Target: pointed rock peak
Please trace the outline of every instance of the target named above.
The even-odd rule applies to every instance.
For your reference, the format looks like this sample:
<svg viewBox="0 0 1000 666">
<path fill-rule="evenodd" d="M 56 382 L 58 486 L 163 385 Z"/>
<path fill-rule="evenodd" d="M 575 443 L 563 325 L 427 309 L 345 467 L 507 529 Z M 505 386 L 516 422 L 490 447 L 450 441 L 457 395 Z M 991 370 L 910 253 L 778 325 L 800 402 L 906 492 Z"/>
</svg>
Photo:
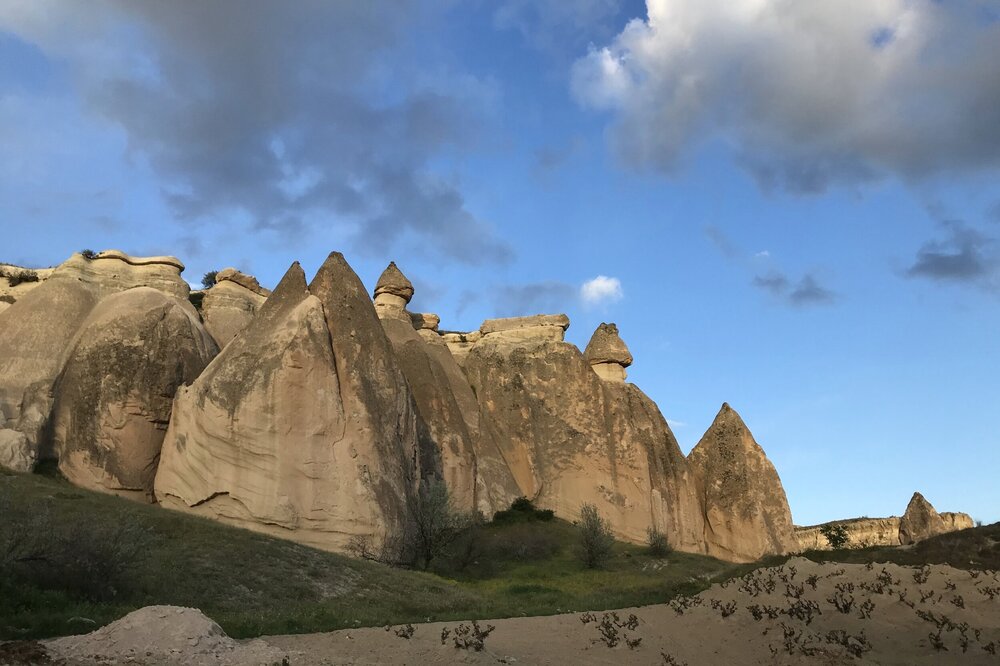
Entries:
<svg viewBox="0 0 1000 666">
<path fill-rule="evenodd" d="M 349 319 L 363 311 L 366 317 L 369 313 L 376 324 L 378 320 L 371 300 L 363 283 L 340 252 L 332 252 L 320 268 L 308 287 L 310 293 L 322 300 L 329 321 L 339 318 Z"/>
<path fill-rule="evenodd" d="M 585 350 L 584 355 L 587 361 L 592 365 L 602 363 L 616 363 L 624 367 L 632 364 L 633 358 L 626 345 L 619 335 L 617 327 L 614 323 L 601 323 L 594 333 Z"/>
<path fill-rule="evenodd" d="M 738 412 L 731 407 L 728 402 L 724 402 L 722 405 L 713 422 L 713 426 L 717 425 L 730 424 L 742 429 L 748 429 Z"/>
<path fill-rule="evenodd" d="M 296 304 L 303 300 L 309 293 L 306 285 L 305 274 L 297 260 L 289 268 L 273 291 L 264 302 L 259 311 L 259 316 L 263 318 L 270 317 L 272 313 L 283 309 L 289 304 Z"/>
<path fill-rule="evenodd" d="M 916 511 L 922 510 L 929 512 L 936 512 L 932 504 L 919 492 L 914 492 L 907 506 L 906 514 L 910 514 Z"/>
<path fill-rule="evenodd" d="M 398 268 L 394 262 L 390 262 L 379 278 L 374 293 L 376 297 L 384 293 L 390 294 L 402 298 L 408 303 L 414 294 L 414 289 L 412 284 Z"/>
</svg>

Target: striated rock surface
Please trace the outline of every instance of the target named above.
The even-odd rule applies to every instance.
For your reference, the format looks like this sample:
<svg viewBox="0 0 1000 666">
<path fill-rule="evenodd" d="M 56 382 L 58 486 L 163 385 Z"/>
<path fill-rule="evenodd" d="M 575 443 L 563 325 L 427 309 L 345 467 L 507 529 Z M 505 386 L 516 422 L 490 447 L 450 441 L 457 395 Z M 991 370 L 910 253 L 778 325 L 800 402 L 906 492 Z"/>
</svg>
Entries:
<svg viewBox="0 0 1000 666">
<path fill-rule="evenodd" d="M 205 291 L 201 309 L 205 327 L 221 349 L 241 331 L 247 326 L 271 292 L 260 286 L 255 278 L 232 268 L 227 268 L 217 273 L 215 285 Z"/>
<path fill-rule="evenodd" d="M 841 525 L 846 529 L 848 536 L 847 547 L 856 548 L 875 546 L 894 546 L 899 545 L 899 517 L 888 517 L 886 518 L 863 518 L 840 520 L 813 526 L 795 527 L 795 535 L 799 552 L 807 550 L 829 550 L 830 546 L 828 541 L 821 531 L 825 525 Z"/>
<path fill-rule="evenodd" d="M 413 398 L 363 285 L 339 253 L 332 253 L 307 288 L 302 269 L 295 263 L 246 329 L 230 342 L 192 385 L 178 390 L 155 483 L 156 496 L 166 507 L 189 511 L 330 550 L 344 550 L 352 537 L 401 534 L 416 497 L 415 488 L 421 474 Z"/>
<path fill-rule="evenodd" d="M 202 326 L 191 304 L 152 288 L 140 287 L 106 297 L 91 311 L 71 345 L 68 357 L 54 390 L 53 437 L 60 470 L 76 486 L 150 498 L 161 447 L 177 387 L 194 380 L 217 352 L 216 346 Z"/>
<path fill-rule="evenodd" d="M 52 402 L 52 387 L 63 366 L 71 341 L 90 312 L 104 297 L 136 287 L 148 286 L 181 299 L 187 299 L 190 287 L 179 277 L 184 265 L 172 257 L 135 258 L 113 250 L 100 253 L 97 258 L 89 260 L 77 253 L 50 273 L 47 278 L 0 313 L 0 329 L 5 333 L 0 338 L 0 466 L 20 471 L 30 471 L 41 457 L 51 457 L 53 453 L 44 435 L 49 419 Z"/>
<path fill-rule="evenodd" d="M 724 404 L 713 423 L 688 456 L 688 463 L 697 480 L 705 518 L 705 538 L 708 554 L 730 561 L 753 561 L 767 554 L 792 552 L 797 546 L 787 499 L 777 472 L 740 417 L 728 404 Z"/>
<path fill-rule="evenodd" d="M 945 522 L 935 509 L 919 492 L 915 492 L 907 506 L 905 513 L 900 520 L 899 533 L 899 544 L 908 545 L 948 531 Z"/>
<path fill-rule="evenodd" d="M 576 346 L 555 339 L 508 336 L 503 333 L 525 329 L 524 325 L 483 325 L 484 336 L 472 348 L 463 367 L 475 392 L 481 411 L 481 428 L 490 433 L 499 454 L 493 458 L 508 468 L 516 487 L 512 492 L 528 497 L 562 517 L 575 520 L 583 503 L 592 503 L 609 519 L 617 537 L 636 542 L 645 541 L 647 528 L 657 526 L 676 549 L 702 552 L 702 518 L 694 487 L 678 445 L 656 406 L 634 386 L 602 383 Z M 562 317 L 554 324 L 544 325 L 561 333 L 569 322 Z"/>
</svg>

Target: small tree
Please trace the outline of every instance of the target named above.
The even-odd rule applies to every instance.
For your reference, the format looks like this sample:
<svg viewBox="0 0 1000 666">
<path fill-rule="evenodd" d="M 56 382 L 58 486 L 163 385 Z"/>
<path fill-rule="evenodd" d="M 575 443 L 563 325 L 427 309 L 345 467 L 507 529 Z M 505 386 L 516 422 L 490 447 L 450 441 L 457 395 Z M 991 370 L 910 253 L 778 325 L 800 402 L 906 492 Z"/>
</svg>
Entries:
<svg viewBox="0 0 1000 666">
<path fill-rule="evenodd" d="M 442 480 L 432 479 L 421 483 L 418 503 L 414 511 L 412 525 L 414 553 L 417 560 L 424 570 L 428 569 L 432 561 L 444 552 L 455 541 L 476 523 L 474 514 L 461 512 L 455 508 L 446 484 Z"/>
<path fill-rule="evenodd" d="M 580 557 L 587 568 L 599 568 L 604 566 L 611 558 L 614 541 L 609 522 L 603 518 L 593 504 L 584 504 L 581 509 L 579 526 L 581 530 Z"/>
<path fill-rule="evenodd" d="M 83 258 L 88 261 L 92 261 L 98 257 L 98 253 L 90 249 L 84 249 L 79 252 Z"/>
<path fill-rule="evenodd" d="M 649 548 L 649 554 L 655 557 L 664 557 L 670 554 L 671 549 L 665 535 L 654 526 L 647 528 L 647 541 Z"/>
<path fill-rule="evenodd" d="M 827 540 L 832 549 L 840 549 L 845 547 L 849 540 L 849 535 L 845 526 L 838 524 L 827 524 L 820 527 L 820 532 Z"/>
<path fill-rule="evenodd" d="M 204 289 L 209 289 L 215 285 L 217 279 L 218 271 L 213 270 L 205 273 L 202 278 L 202 285 Z"/>
</svg>

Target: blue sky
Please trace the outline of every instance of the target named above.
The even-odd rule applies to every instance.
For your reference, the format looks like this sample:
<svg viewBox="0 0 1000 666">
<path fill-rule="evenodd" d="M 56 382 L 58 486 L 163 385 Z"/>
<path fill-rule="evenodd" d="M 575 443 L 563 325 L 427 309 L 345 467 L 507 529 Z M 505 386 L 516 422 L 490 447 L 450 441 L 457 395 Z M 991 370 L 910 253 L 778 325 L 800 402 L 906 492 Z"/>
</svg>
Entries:
<svg viewBox="0 0 1000 666">
<path fill-rule="evenodd" d="M 294 259 L 313 272 L 330 250 L 342 250 L 368 285 L 394 259 L 417 286 L 413 309 L 440 313 L 443 328 L 467 331 L 492 316 L 563 311 L 572 318 L 568 339 L 582 347 L 600 321 L 615 321 L 636 358 L 629 377 L 658 403 L 686 452 L 695 444 L 724 400 L 737 408 L 777 467 L 800 525 L 851 516 L 900 514 L 915 489 L 942 510 L 963 510 L 989 523 L 1000 519 L 1000 358 L 997 348 L 1000 325 L 1000 21 L 990 2 L 906 0 L 783 3 L 776 0 L 512 0 L 453 2 L 143 3 L 0 0 L 0 222 L 3 260 L 34 266 L 54 265 L 81 248 L 178 255 L 194 284 L 205 271 L 235 265 L 272 286 Z"/>
</svg>

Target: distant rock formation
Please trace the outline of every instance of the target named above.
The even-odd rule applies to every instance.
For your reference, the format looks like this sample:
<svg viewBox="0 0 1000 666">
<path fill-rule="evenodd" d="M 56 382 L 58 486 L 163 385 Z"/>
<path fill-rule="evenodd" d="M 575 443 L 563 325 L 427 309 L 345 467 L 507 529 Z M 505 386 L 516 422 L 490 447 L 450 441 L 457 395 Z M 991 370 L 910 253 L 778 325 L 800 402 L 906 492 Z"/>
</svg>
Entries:
<svg viewBox="0 0 1000 666">
<path fill-rule="evenodd" d="M 204 292 L 201 308 L 201 312 L 205 327 L 221 349 L 247 326 L 271 292 L 260 286 L 256 279 L 233 268 L 227 268 L 217 272 L 215 284 Z"/>
<path fill-rule="evenodd" d="M 139 287 L 106 297 L 90 313 L 73 340 L 65 365 L 54 387 L 53 430 L 55 451 L 62 474 L 77 486 L 151 499 L 155 473 L 176 390 L 182 385 L 193 381 L 217 353 L 217 348 L 198 320 L 197 313 L 190 303 L 149 287 Z"/>
<path fill-rule="evenodd" d="M 307 288 L 303 270 L 294 263 L 249 325 L 228 344 L 194 383 L 178 390 L 155 481 L 156 497 L 167 507 L 184 510 L 331 550 L 345 550 L 352 538 L 402 534 L 416 498 L 416 485 L 421 475 L 416 416 L 412 395 L 363 285 L 339 253 L 332 253 Z"/>
<path fill-rule="evenodd" d="M 724 403 L 714 422 L 688 456 L 688 462 L 697 481 L 705 517 L 705 538 L 708 554 L 731 561 L 753 561 L 767 554 L 791 552 L 797 548 L 789 506 L 777 472 L 737 412 Z"/>
<path fill-rule="evenodd" d="M 973 527 L 974 523 L 970 515 L 962 513 L 937 513 L 932 505 L 918 492 L 913 495 L 903 517 L 873 518 L 863 518 L 840 520 L 813 526 L 794 528 L 799 551 L 812 550 L 829 550 L 831 546 L 821 530 L 828 525 L 838 525 L 845 529 L 848 537 L 847 548 L 908 545 L 935 535 Z"/>
<path fill-rule="evenodd" d="M 53 385 L 63 367 L 73 339 L 94 307 L 106 297 L 136 287 L 151 287 L 179 299 L 187 299 L 190 287 L 179 277 L 184 265 L 174 257 L 135 258 L 115 250 L 109 250 L 89 259 L 78 253 L 52 271 L 46 279 L 0 313 L 0 328 L 4 333 L 0 338 L 0 466 L 19 471 L 30 471 L 41 457 L 54 457 L 51 439 L 46 433 L 51 413 Z"/>
<path fill-rule="evenodd" d="M 602 323 L 595 331 L 584 352 L 584 357 L 590 364 L 599 377 L 607 381 L 624 382 L 627 376 L 626 368 L 632 364 L 633 358 L 624 342 L 619 336 L 618 330 L 615 324 Z"/>
</svg>

